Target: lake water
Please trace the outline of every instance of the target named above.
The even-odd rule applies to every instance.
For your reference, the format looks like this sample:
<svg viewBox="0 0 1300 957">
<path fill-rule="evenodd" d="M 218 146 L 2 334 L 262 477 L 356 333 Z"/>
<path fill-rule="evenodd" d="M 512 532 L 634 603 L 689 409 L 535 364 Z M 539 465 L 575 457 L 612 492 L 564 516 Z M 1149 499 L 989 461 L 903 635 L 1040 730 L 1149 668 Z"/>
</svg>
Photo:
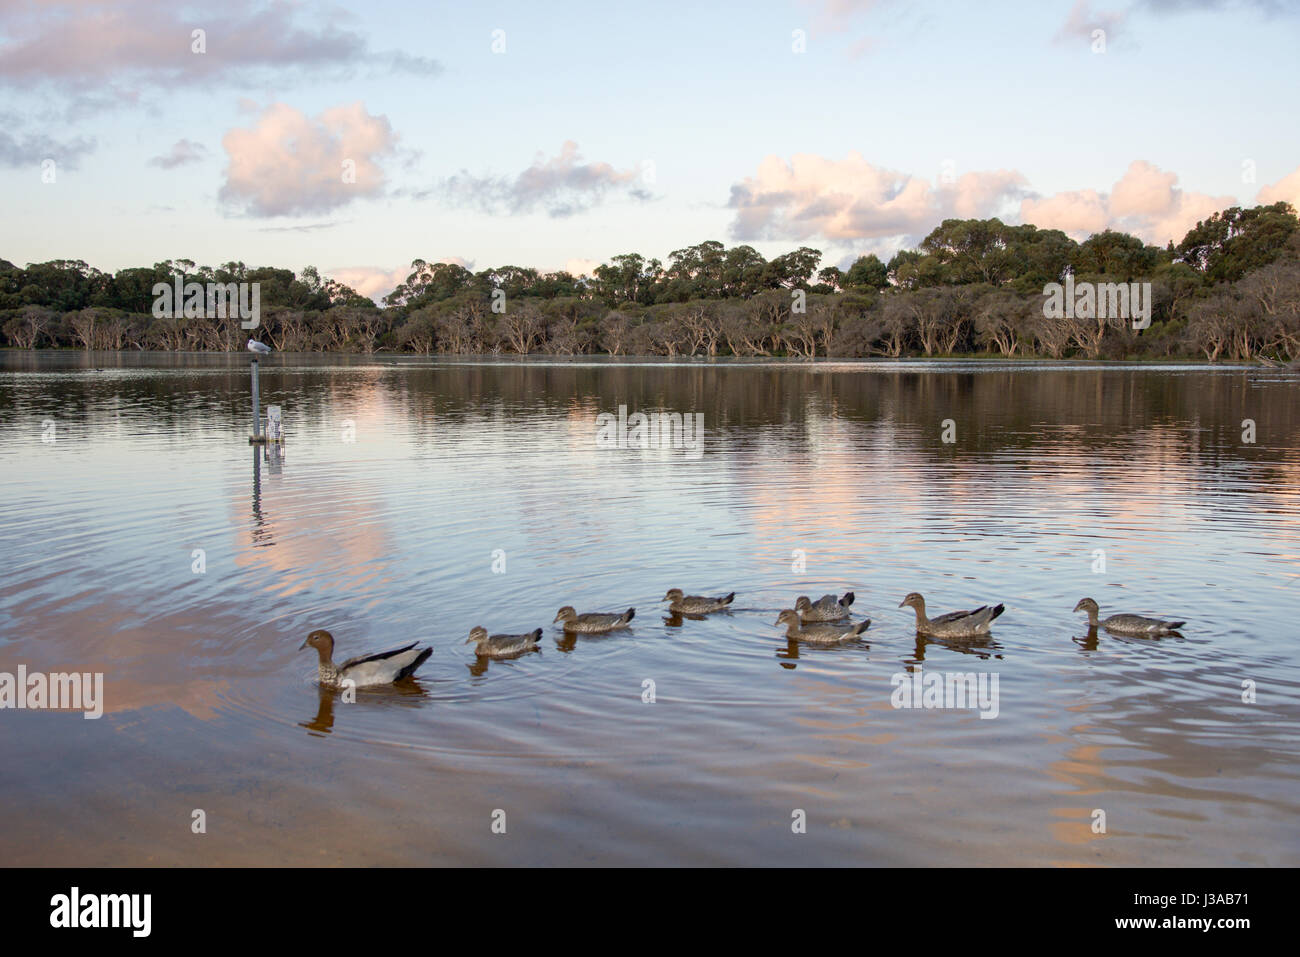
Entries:
<svg viewBox="0 0 1300 957">
<path fill-rule="evenodd" d="M 434 360 L 273 356 L 261 363 L 262 400 L 284 408 L 284 449 L 249 447 L 248 357 L 7 353 L 0 362 L 0 670 L 104 672 L 104 717 L 90 721 L 73 712 L 0 710 L 0 862 L 11 864 L 391 864 L 1300 865 L 1300 376 L 1264 369 L 937 362 L 819 363 Z M 310 629 L 331 629 L 341 658 L 419 639 L 434 649 L 411 688 L 359 692 L 354 703 L 316 688 L 314 654 L 297 649 Z M 828 649 L 793 646 L 772 623 L 797 595 L 851 590 L 872 624 L 863 643 Z M 596 416 L 619 409 L 702 414 L 703 451 L 597 448 Z M 997 717 L 969 708 L 894 708 L 895 677 L 917 672 L 998 675 Z M 963 644 L 920 641 L 901 598 L 920 590 L 933 612 L 1005 602 L 990 640 Z M 1188 619 L 1180 638 L 1091 637 L 1074 603 L 1087 594 L 1103 608 Z M 482 665 L 463 641 L 477 623 L 494 632 L 545 628 L 541 653 Z M 629 632 L 566 640 L 551 620 L 565 603 L 586 610 L 638 609 Z M 737 593 L 732 611 L 703 620 L 666 621 L 661 596 L 672 586 L 701 594 Z"/>
</svg>

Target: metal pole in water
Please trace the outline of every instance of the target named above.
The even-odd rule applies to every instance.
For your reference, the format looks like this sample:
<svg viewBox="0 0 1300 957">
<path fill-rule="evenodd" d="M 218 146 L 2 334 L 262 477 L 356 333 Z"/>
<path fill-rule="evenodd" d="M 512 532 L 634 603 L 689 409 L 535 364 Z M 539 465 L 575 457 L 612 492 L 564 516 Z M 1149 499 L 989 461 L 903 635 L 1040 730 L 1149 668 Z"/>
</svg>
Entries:
<svg viewBox="0 0 1300 957">
<path fill-rule="evenodd" d="M 261 437 L 259 399 L 259 380 L 258 376 L 259 366 L 256 356 L 251 362 L 251 383 L 253 438 L 257 439 Z"/>
</svg>

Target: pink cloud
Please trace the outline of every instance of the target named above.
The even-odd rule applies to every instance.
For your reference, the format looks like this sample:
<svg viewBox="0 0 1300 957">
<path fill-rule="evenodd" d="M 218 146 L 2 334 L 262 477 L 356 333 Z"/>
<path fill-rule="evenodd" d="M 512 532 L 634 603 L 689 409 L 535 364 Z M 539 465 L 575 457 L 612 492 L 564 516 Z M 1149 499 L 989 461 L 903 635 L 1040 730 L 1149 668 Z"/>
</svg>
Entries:
<svg viewBox="0 0 1300 957">
<path fill-rule="evenodd" d="M 439 71 L 436 62 L 395 51 L 372 51 L 363 37 L 332 24 L 328 12 L 308 12 L 297 4 L 248 0 L 225 0 L 206 9 L 155 0 L 8 0 L 0 6 L 0 79 L 16 83 L 50 82 L 83 89 L 115 81 L 168 86 L 259 69 L 350 67 L 365 63 L 402 71 L 429 74 Z M 203 30 L 201 43 L 192 36 L 194 30 Z"/>
<path fill-rule="evenodd" d="M 736 238 L 798 240 L 820 237 L 832 241 L 922 236 L 946 217 L 985 217 L 999 214 L 1023 194 L 1025 181 L 1020 172 L 1005 170 L 966 173 L 950 183 L 936 183 L 868 163 L 860 153 L 852 152 L 843 160 L 828 159 L 812 154 L 797 154 L 788 162 L 775 155 L 761 161 L 756 174 L 732 186 L 730 205 L 736 212 L 731 231 Z"/>
<path fill-rule="evenodd" d="M 1289 202 L 1295 209 L 1300 210 L 1300 167 L 1276 183 L 1261 188 L 1256 198 L 1256 203 L 1262 205 L 1269 205 L 1281 201 Z"/>
<path fill-rule="evenodd" d="M 267 107 L 251 129 L 233 128 L 221 140 L 229 159 L 221 200 L 258 217 L 322 212 L 342 206 L 354 199 L 381 194 L 386 179 L 376 160 L 394 149 L 396 138 L 386 117 L 369 115 L 361 103 L 335 107 L 314 118 L 280 102 Z"/>
<path fill-rule="evenodd" d="M 1157 245 L 1180 241 L 1191 227 L 1214 212 L 1236 204 L 1235 197 L 1228 195 L 1213 196 L 1183 190 L 1177 186 L 1178 176 L 1142 160 L 1136 160 L 1106 194 L 1093 190 L 1066 191 L 1045 197 L 1028 197 L 1021 202 L 1020 220 L 1042 228 L 1059 229 L 1079 240 L 1107 228 L 1125 231 Z"/>
</svg>

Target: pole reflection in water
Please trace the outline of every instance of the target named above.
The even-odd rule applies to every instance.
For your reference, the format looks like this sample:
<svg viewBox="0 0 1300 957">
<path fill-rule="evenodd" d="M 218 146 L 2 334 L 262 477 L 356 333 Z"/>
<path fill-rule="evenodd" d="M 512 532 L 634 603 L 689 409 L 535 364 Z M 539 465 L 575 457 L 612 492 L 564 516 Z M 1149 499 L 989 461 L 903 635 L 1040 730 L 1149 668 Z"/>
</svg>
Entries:
<svg viewBox="0 0 1300 957">
<path fill-rule="evenodd" d="M 267 547 L 275 544 L 272 527 L 263 513 L 262 502 L 261 468 L 264 458 L 270 475 L 277 476 L 282 475 L 283 455 L 283 446 L 276 444 L 253 446 L 253 485 L 252 508 L 253 519 L 252 540 L 253 547 Z"/>
</svg>

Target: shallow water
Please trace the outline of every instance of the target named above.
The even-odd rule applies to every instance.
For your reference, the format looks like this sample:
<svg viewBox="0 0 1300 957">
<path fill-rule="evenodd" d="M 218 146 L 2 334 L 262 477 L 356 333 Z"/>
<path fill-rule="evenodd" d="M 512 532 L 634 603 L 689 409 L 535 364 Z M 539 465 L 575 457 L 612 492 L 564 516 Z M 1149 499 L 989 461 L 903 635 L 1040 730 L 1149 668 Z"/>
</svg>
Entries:
<svg viewBox="0 0 1300 957">
<path fill-rule="evenodd" d="M 284 407 L 284 449 L 250 448 L 246 357 L 6 353 L 0 361 L 0 670 L 104 672 L 105 716 L 96 722 L 69 712 L 0 710 L 0 862 L 15 864 L 495 864 L 1300 865 L 1300 671 L 1296 651 L 1300 601 L 1300 377 L 1273 370 L 962 362 L 784 363 L 436 360 L 273 356 L 261 364 L 262 399 Z M 304 636 L 320 626 L 334 632 L 340 658 L 418 639 L 434 647 L 412 688 L 359 692 L 354 703 L 318 690 Z M 772 622 L 796 596 L 852 589 L 872 624 L 863 642 L 827 650 L 789 644 Z M 596 448 L 596 417 L 627 409 L 703 414 L 704 452 Z M 916 671 L 998 675 L 998 711 L 893 708 L 893 679 Z M 924 592 L 932 612 L 1005 602 L 989 641 L 920 642 L 903 595 Z M 1189 619 L 1181 636 L 1154 640 L 1091 635 L 1073 604 L 1090 594 L 1103 608 Z M 476 623 L 498 632 L 546 628 L 542 652 L 484 665 L 463 642 Z M 552 622 L 559 606 L 638 612 L 629 632 L 567 640 Z M 731 612 L 666 623 L 660 597 L 673 585 L 695 593 L 738 593 Z M 192 833 L 194 810 L 204 810 L 207 833 Z"/>
</svg>

